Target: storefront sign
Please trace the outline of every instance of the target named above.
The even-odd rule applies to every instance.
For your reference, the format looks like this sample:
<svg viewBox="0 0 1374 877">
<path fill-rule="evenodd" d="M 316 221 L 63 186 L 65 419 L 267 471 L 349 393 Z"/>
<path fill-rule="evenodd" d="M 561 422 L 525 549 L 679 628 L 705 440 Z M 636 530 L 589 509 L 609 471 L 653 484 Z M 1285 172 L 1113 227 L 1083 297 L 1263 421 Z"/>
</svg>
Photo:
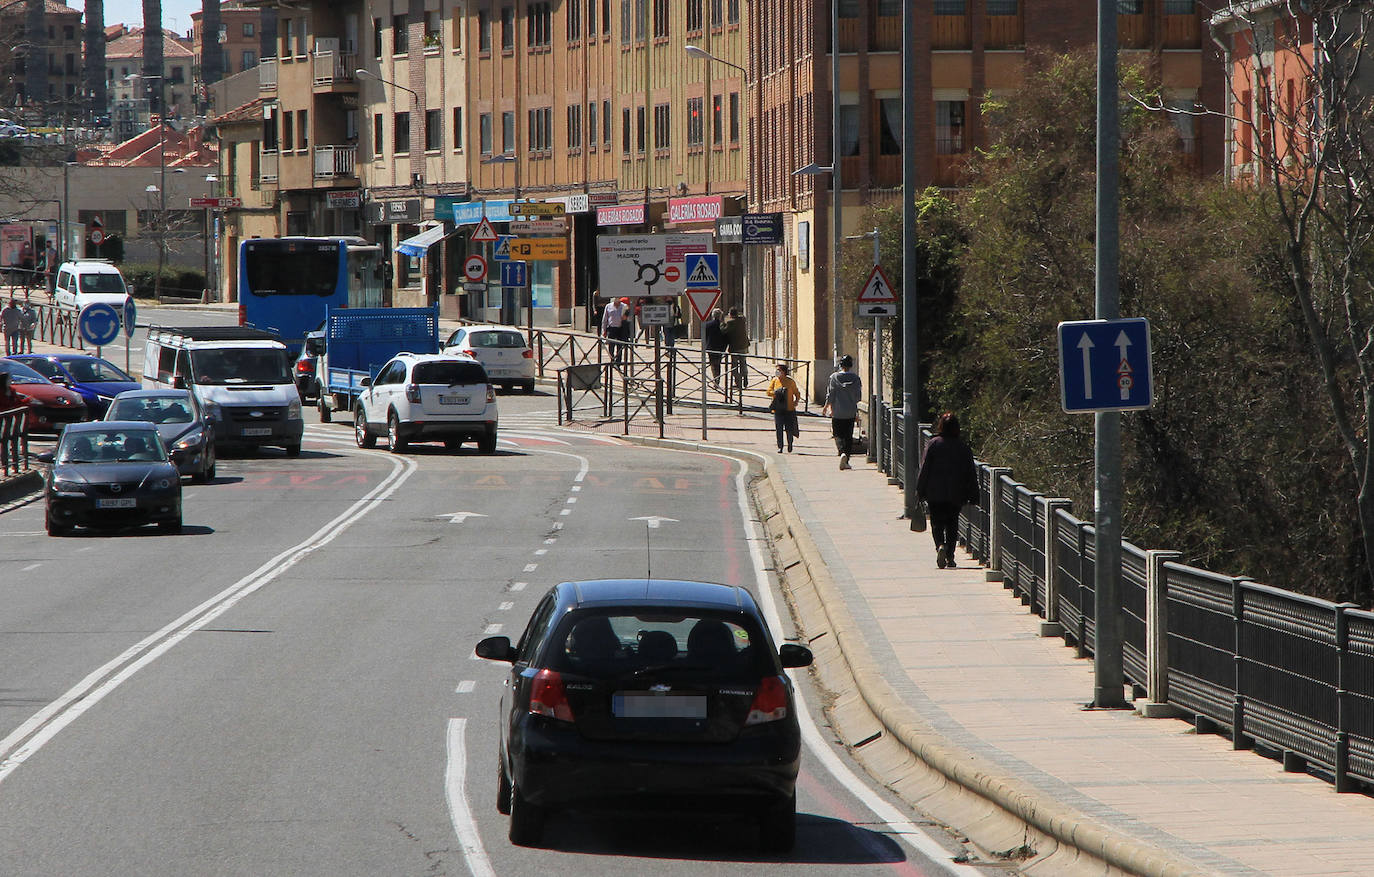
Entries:
<svg viewBox="0 0 1374 877">
<path fill-rule="evenodd" d="M 692 223 L 713 222 L 723 216 L 723 196 L 697 196 L 693 197 L 669 199 L 668 221 L 674 223 Z"/>
<path fill-rule="evenodd" d="M 402 200 L 379 202 L 368 202 L 364 208 L 366 221 L 371 224 L 411 224 L 418 223 L 421 218 L 421 201 L 417 199 Z"/>
<path fill-rule="evenodd" d="M 646 204 L 635 204 L 613 205 L 597 207 L 597 226 L 638 225 L 646 223 Z"/>
<path fill-rule="evenodd" d="M 587 213 L 590 209 L 590 199 L 588 194 L 577 194 L 575 195 L 552 197 L 545 200 L 550 203 L 562 203 L 565 208 L 565 212 L 569 214 L 580 213 Z"/>
<path fill-rule="evenodd" d="M 360 190 L 343 190 L 341 191 L 327 191 L 326 196 L 327 207 L 337 209 L 355 209 L 359 207 L 360 201 Z"/>
<path fill-rule="evenodd" d="M 455 203 L 452 208 L 453 222 L 458 225 L 467 225 L 476 224 L 485 218 L 492 222 L 508 222 L 512 220 L 509 210 L 512 200 L 493 200 L 491 201 L 475 201 L 464 203 Z"/>
<path fill-rule="evenodd" d="M 783 217 L 781 213 L 746 213 L 741 216 L 741 241 L 746 245 L 779 245 L 783 243 Z"/>
<path fill-rule="evenodd" d="M 716 220 L 716 239 L 717 243 L 737 244 L 742 242 L 741 216 L 727 216 Z"/>
</svg>

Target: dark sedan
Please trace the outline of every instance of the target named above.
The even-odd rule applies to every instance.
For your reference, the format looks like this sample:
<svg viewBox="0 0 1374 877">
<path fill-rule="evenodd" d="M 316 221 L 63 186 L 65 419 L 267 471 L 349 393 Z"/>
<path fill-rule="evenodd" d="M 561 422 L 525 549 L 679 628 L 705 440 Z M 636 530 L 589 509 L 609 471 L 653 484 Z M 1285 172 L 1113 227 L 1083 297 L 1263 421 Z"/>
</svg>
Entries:
<svg viewBox="0 0 1374 877">
<path fill-rule="evenodd" d="M 25 429 L 28 433 L 58 433 L 67 425 L 86 420 L 90 413 L 78 393 L 53 383 L 41 374 L 28 366 L 11 359 L 0 359 L 0 410 L 26 408 L 28 413 Z"/>
<path fill-rule="evenodd" d="M 140 388 L 140 383 L 108 361 L 91 355 L 72 353 L 14 355 L 10 358 L 27 365 L 53 382 L 68 387 L 81 396 L 93 420 L 102 418 L 114 397 L 119 393 Z"/>
<path fill-rule="evenodd" d="M 810 650 L 790 643 L 776 650 L 753 596 L 741 587 L 686 581 L 601 580 L 563 583 L 554 587 L 538 605 L 517 648 L 505 637 L 489 637 L 476 644 L 477 656 L 514 665 L 502 692 L 497 807 L 511 816 L 509 839 L 520 846 L 538 844 L 547 814 L 565 808 L 659 807 L 677 811 L 710 809 L 744 813 L 758 820 L 765 849 L 789 851 L 795 840 L 795 789 L 801 742 L 792 689 L 784 668 L 810 665 Z"/>
<path fill-rule="evenodd" d="M 204 416 L 204 411 L 190 391 L 174 389 L 139 390 L 125 391 L 115 398 L 105 416 L 106 420 L 136 421 L 153 424 L 169 451 L 171 459 L 182 475 L 189 475 L 195 483 L 205 483 L 215 478 L 216 460 L 214 445 L 214 424 Z"/>
<path fill-rule="evenodd" d="M 163 532 L 176 533 L 182 530 L 182 500 L 180 476 L 154 426 L 146 423 L 126 421 L 98 421 L 71 425 L 63 433 L 55 451 L 39 455 L 39 459 L 52 464 L 45 484 L 46 526 L 49 536 L 62 536 L 76 526 L 109 529 L 154 524 Z"/>
</svg>

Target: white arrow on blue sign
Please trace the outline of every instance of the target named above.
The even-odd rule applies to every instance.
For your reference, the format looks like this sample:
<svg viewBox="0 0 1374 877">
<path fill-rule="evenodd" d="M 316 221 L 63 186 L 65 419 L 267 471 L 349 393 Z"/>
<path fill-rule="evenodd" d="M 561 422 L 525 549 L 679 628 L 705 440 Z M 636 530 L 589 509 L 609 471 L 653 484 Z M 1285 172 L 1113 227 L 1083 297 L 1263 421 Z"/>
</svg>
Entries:
<svg viewBox="0 0 1374 877">
<path fill-rule="evenodd" d="M 527 263 L 523 261 L 505 261 L 500 263 L 501 273 L 501 287 L 522 288 L 527 285 Z"/>
<path fill-rule="evenodd" d="M 1148 409 L 1152 405 L 1153 381 L 1149 323 L 1144 317 L 1122 319 L 1063 322 L 1058 325 L 1061 398 L 1063 410 L 1070 413 Z"/>
<path fill-rule="evenodd" d="M 103 303 L 90 304 L 82 310 L 78 319 L 78 328 L 81 336 L 86 343 L 99 347 L 109 344 L 118 336 L 121 325 L 120 315 L 113 306 Z"/>
</svg>

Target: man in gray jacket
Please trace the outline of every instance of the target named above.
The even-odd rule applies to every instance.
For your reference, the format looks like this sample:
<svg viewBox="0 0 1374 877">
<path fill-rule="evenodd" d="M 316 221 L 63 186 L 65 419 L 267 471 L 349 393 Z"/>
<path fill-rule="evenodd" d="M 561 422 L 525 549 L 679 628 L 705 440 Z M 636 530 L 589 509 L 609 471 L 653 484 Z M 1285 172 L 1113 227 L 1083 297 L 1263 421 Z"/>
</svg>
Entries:
<svg viewBox="0 0 1374 877">
<path fill-rule="evenodd" d="M 823 412 L 832 418 L 832 432 L 840 458 L 839 467 L 842 471 L 851 468 L 849 461 L 852 448 L 854 428 L 862 395 L 862 386 L 860 377 L 852 371 L 854 361 L 850 355 L 843 355 L 840 360 L 840 370 L 831 374 L 829 379 Z"/>
</svg>

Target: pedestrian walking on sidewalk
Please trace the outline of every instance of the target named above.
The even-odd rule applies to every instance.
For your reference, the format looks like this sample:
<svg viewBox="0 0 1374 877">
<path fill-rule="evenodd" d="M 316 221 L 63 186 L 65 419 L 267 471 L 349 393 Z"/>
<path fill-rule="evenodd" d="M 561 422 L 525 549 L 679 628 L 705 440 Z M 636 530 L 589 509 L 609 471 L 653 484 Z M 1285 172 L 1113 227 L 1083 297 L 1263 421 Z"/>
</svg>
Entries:
<svg viewBox="0 0 1374 877">
<path fill-rule="evenodd" d="M 721 365 L 727 346 L 726 338 L 722 329 L 721 320 L 723 313 L 720 308 L 716 308 L 711 311 L 709 319 L 702 324 L 702 341 L 708 356 L 714 385 L 718 390 L 720 386 Z"/>
<path fill-rule="evenodd" d="M 829 379 L 823 413 L 831 417 L 832 433 L 840 459 L 839 470 L 851 469 L 850 460 L 853 442 L 853 435 L 862 396 L 862 380 L 853 370 L 853 357 L 844 354 L 839 361 L 840 370 L 831 374 Z"/>
<path fill-rule="evenodd" d="M 773 412 L 778 449 L 779 453 L 783 452 L 785 443 L 787 452 L 792 452 L 794 440 L 799 434 L 799 426 L 796 411 L 796 406 L 800 399 L 800 393 L 794 379 L 789 376 L 789 367 L 785 364 L 778 364 L 775 377 L 770 382 L 767 388 L 770 399 L 769 410 Z"/>
<path fill-rule="evenodd" d="M 21 342 L 24 353 L 33 353 L 33 344 L 38 323 L 38 317 L 31 302 L 26 299 L 21 312 Z"/>
<path fill-rule="evenodd" d="M 917 496 L 928 505 L 932 536 L 937 549 L 937 566 L 943 569 L 957 566 L 954 553 L 958 519 L 964 503 L 976 505 L 979 497 L 976 466 L 972 452 L 961 438 L 958 418 L 953 413 L 947 412 L 939 416 L 935 429 L 935 435 L 925 449 L 916 483 Z"/>
<path fill-rule="evenodd" d="M 5 307 L 0 310 L 0 324 L 3 328 L 6 355 L 22 353 L 22 313 L 14 299 L 10 299 Z"/>
<path fill-rule="evenodd" d="M 628 299 L 622 298 L 609 300 L 605 307 L 601 323 L 601 333 L 611 348 L 612 362 L 620 362 L 624 352 L 622 326 L 628 307 Z"/>
<path fill-rule="evenodd" d="M 722 323 L 722 329 L 732 361 L 732 372 L 736 390 L 741 393 L 747 384 L 747 357 L 750 341 L 747 318 L 741 315 L 737 307 L 731 307 L 726 318 Z"/>
</svg>

